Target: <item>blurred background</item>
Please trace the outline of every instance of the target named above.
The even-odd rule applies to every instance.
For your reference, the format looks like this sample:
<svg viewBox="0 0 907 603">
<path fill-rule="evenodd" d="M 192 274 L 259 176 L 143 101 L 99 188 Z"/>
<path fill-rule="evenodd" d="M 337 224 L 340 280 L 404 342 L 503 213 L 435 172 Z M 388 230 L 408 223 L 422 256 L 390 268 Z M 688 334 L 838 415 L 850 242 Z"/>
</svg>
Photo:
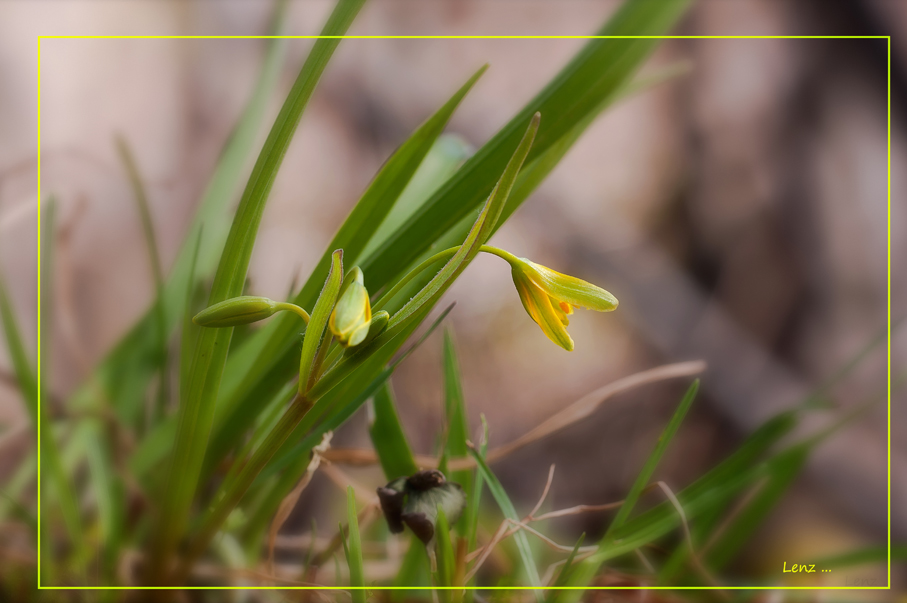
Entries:
<svg viewBox="0 0 907 603">
<path fill-rule="evenodd" d="M 472 429 L 487 416 L 492 447 L 511 441 L 584 394 L 622 376 L 671 361 L 702 358 L 709 363 L 702 394 L 658 473 L 676 492 L 721 460 L 767 417 L 802 400 L 885 331 L 887 304 L 886 40 L 690 39 L 664 42 L 648 68 L 686 59 L 692 67 L 687 75 L 621 102 L 597 122 L 492 242 L 520 256 L 604 286 L 622 301 L 615 314 L 577 313 L 570 323 L 577 350 L 569 354 L 549 342 L 523 311 L 506 266 L 494 257 L 479 257 L 446 296 L 458 302 L 450 318 L 459 347 Z M 165 269 L 177 254 L 197 201 L 254 83 L 265 49 L 264 40 L 54 40 L 41 42 L 41 190 L 58 196 L 60 254 L 54 277 L 54 347 L 41 355 L 54 366 L 52 392 L 65 398 L 152 302 L 153 286 L 139 215 L 113 140 L 119 133 L 129 142 L 144 177 Z M 491 137 L 584 43 L 580 40 L 344 40 L 311 101 L 273 190 L 250 267 L 251 292 L 282 299 L 293 283 L 303 282 L 343 218 L 387 156 L 482 63 L 492 65 L 450 122 L 450 153 L 467 153 Z M 6 1 L 0 4 L 0 268 L 10 284 L 14 306 L 28 325 L 36 322 L 37 35 L 259 35 L 267 33 L 274 4 L 262 1 Z M 818 450 L 801 477 L 749 546 L 739 569 L 742 575 L 769 575 L 789 561 L 885 542 L 887 532 L 886 357 L 883 343 L 828 393 L 828 403 L 846 410 L 878 397 L 883 401 Z M 550 500 L 552 509 L 621 499 L 682 395 L 685 383 L 647 387 L 609 402 L 586 421 L 523 449 L 495 466 L 520 511 L 529 510 L 545 484 L 549 464 L 557 467 Z M 898 261 L 907 255 L 903 171 L 907 157 L 902 103 L 907 71 L 907 4 L 898 0 L 698 1 L 675 33 L 694 35 L 891 35 L 891 318 L 907 311 L 907 282 Z M 616 2 L 521 0 L 377 0 L 365 6 L 351 34 L 591 34 L 615 8 Z M 394 382 L 404 425 L 417 452 L 432 453 L 441 419 L 440 336 L 434 335 L 398 369 Z M 0 473 L 11 470 L 31 436 L 5 351 L 0 356 Z M 907 447 L 903 393 L 891 397 L 891 536 L 907 539 Z M 317 477 L 286 529 L 308 525 L 309 516 L 328 513 L 339 498 L 325 478 Z M 332 3 L 309 0 L 289 3 L 287 34 L 317 34 Z M 275 115 L 312 41 L 293 40 L 270 114 Z M 334 446 L 369 446 L 364 411 L 335 436 Z M 601 535 L 607 518 L 592 514 L 566 520 L 555 529 Z M 903 372 L 907 339 L 898 329 L 891 338 L 891 375 Z M 885 582 L 884 567 L 865 567 L 849 577 Z M 356 471 L 363 484 L 379 485 L 378 471 Z"/>
</svg>

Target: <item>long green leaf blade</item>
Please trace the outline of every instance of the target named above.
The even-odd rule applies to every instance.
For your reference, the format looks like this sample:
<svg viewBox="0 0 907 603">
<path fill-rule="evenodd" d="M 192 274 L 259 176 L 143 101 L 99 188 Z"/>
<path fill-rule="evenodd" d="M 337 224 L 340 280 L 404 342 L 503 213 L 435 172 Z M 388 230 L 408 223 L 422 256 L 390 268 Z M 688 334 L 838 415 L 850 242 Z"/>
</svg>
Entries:
<svg viewBox="0 0 907 603">
<path fill-rule="evenodd" d="M 468 445 L 469 431 L 459 367 L 451 329 L 445 330 L 443 358 L 444 369 L 445 411 L 447 426 L 444 457 L 448 459 L 464 458 L 468 456 Z M 471 470 L 461 470 L 450 473 L 449 479 L 461 485 L 467 498 L 471 496 Z M 456 524 L 457 533 L 464 538 L 468 536 L 469 527 L 472 523 L 472 506 L 468 506 Z"/>
<path fill-rule="evenodd" d="M 469 451 L 476 461 L 478 470 L 482 475 L 492 495 L 505 517 L 513 521 L 520 522 L 520 518 L 501 484 L 488 466 L 483 457 L 473 450 Z M 540 587 L 541 583 L 528 539 L 524 531 L 516 531 L 514 537 L 530 586 Z M 542 601 L 541 591 L 534 591 L 537 600 Z"/>
<path fill-rule="evenodd" d="M 165 566 L 187 525 L 190 507 L 196 491 L 214 414 L 220 382 L 233 329 L 206 329 L 200 334 L 187 387 L 187 395 L 180 405 L 177 435 L 172 462 L 178 470 L 171 471 L 152 566 L 152 577 L 157 582 L 163 581 L 168 570 Z M 337 38 L 321 38 L 315 43 L 270 132 L 253 170 L 239 205 L 218 266 L 209 300 L 209 305 L 241 295 L 258 227 L 275 177 L 306 105 L 320 77 L 339 42 Z M 323 35 L 342 35 L 348 28 L 365 0 L 340 0 L 323 30 Z"/>
<path fill-rule="evenodd" d="M 362 549 L 357 515 L 355 495 L 352 486 L 347 486 L 347 513 L 349 546 L 344 539 L 344 549 L 346 554 L 350 577 L 351 594 L 353 603 L 366 603 L 365 579 L 363 565 Z"/>
<path fill-rule="evenodd" d="M 389 481 L 402 476 L 408 476 L 418 471 L 410 446 L 399 420 L 392 390 L 389 381 L 376 392 L 371 402 L 369 432 L 370 436 L 386 478 Z"/>
</svg>

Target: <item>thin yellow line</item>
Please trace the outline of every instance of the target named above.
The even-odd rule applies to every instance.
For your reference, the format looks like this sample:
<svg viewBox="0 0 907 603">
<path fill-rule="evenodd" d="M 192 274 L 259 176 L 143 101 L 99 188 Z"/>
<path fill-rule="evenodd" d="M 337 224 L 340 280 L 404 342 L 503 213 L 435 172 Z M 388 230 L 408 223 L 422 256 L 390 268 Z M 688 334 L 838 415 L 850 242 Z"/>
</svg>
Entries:
<svg viewBox="0 0 907 603">
<path fill-rule="evenodd" d="M 37 201 L 38 205 L 37 218 L 38 230 L 37 263 L 38 267 L 37 290 L 37 367 L 36 371 L 37 387 L 37 516 L 37 581 L 38 589 L 41 589 L 41 413 L 41 289 L 41 118 L 41 40 L 39 36 L 37 54 L 38 69 L 37 88 Z"/>
<path fill-rule="evenodd" d="M 471 590 L 475 591 L 496 590 L 512 591 L 519 590 L 665 590 L 669 591 L 692 590 L 738 590 L 742 591 L 765 590 L 777 591 L 798 590 L 820 591 L 829 590 L 888 590 L 888 586 L 874 586 L 856 587 L 838 586 L 822 587 L 800 586 L 781 587 L 771 586 L 713 586 L 705 587 L 683 586 L 597 586 L 532 587 L 528 586 L 488 586 L 476 587 L 454 586 L 289 586 L 261 586 L 257 587 L 243 586 L 108 586 L 101 587 L 86 586 L 47 586 L 40 590 L 342 590 L 346 591 L 359 590 L 425 590 L 429 588 L 436 590 Z"/>
<path fill-rule="evenodd" d="M 891 104 L 890 100 L 891 36 L 857 35 L 853 36 L 811 35 L 767 36 L 668 35 L 656 36 L 558 35 L 546 36 L 470 35 L 408 35 L 388 36 L 360 35 L 326 36 L 316 35 L 243 35 L 221 36 L 185 35 L 47 35 L 38 37 L 37 167 L 38 215 L 38 277 L 37 378 L 38 382 L 37 455 L 37 590 L 304 590 L 424 590 L 425 586 L 375 586 L 363 587 L 341 586 L 240 586 L 218 587 L 161 586 L 41 586 L 41 436 L 40 338 L 41 244 L 41 94 L 40 90 L 41 68 L 41 39 L 318 39 L 322 38 L 337 39 L 887 39 L 888 49 L 888 327 L 888 585 L 855 587 L 839 586 L 821 587 L 799 586 L 725 586 L 717 587 L 663 586 L 563 587 L 557 590 L 808 590 L 816 591 L 831 590 L 886 590 L 891 588 L 891 401 L 891 288 L 890 223 L 891 203 L 890 199 L 891 163 L 890 154 Z M 487 586 L 483 587 L 432 587 L 441 590 L 555 590 L 550 588 L 517 586 Z"/>
<path fill-rule="evenodd" d="M 891 39 L 889 35 L 887 43 L 887 181 L 887 193 L 888 197 L 887 214 L 887 311 L 888 333 L 887 383 L 888 395 L 888 413 L 887 436 L 888 447 L 887 474 L 888 481 L 887 502 L 887 515 L 888 565 L 888 587 L 891 587 L 891 494 Z"/>
<path fill-rule="evenodd" d="M 716 35 L 669 35 L 663 36 L 641 35 L 553 35 L 543 36 L 521 35 L 393 35 L 389 36 L 379 35 L 48 35 L 40 37 L 48 39 L 322 39 L 488 39 L 660 39 L 884 39 L 889 36 L 875 35 L 783 35 L 773 36 L 751 35 L 722 36 Z"/>
</svg>

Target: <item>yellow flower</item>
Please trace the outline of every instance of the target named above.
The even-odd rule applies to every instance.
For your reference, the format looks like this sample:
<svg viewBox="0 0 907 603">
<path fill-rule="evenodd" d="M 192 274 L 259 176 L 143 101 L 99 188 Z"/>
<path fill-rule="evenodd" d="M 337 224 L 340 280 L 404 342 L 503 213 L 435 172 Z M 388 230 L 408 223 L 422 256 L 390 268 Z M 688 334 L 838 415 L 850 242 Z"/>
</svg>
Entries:
<svg viewBox="0 0 907 603">
<path fill-rule="evenodd" d="M 619 301 L 608 291 L 580 279 L 562 274 L 524 258 L 507 259 L 511 263 L 513 279 L 523 305 L 528 314 L 541 328 L 547 337 L 567 351 L 573 351 L 574 343 L 566 329 L 574 307 L 579 307 L 602 312 L 616 309 Z"/>
<path fill-rule="evenodd" d="M 338 300 L 330 317 L 329 328 L 342 346 L 347 347 L 353 347 L 362 343 L 368 334 L 372 316 L 368 293 L 364 285 L 364 279 L 360 267 L 353 267 L 346 276 Z"/>
</svg>

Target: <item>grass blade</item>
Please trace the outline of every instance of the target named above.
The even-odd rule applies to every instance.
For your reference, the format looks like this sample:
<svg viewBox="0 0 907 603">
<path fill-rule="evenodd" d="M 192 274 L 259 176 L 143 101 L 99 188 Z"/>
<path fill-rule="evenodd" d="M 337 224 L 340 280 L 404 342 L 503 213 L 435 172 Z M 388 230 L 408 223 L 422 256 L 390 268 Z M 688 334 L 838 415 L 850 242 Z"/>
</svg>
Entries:
<svg viewBox="0 0 907 603">
<path fill-rule="evenodd" d="M 624 502 L 609 527 L 601 542 L 605 542 L 614 531 L 622 525 L 632 511 L 643 490 L 650 482 L 655 470 L 691 406 L 699 387 L 698 379 L 691 384 L 667 426 L 660 437 L 654 450 L 649 456 L 626 497 Z"/>
<path fill-rule="evenodd" d="M 148 252 L 155 292 L 155 298 L 152 310 L 154 315 L 157 334 L 157 368 L 159 376 L 158 400 L 152 415 L 152 420 L 157 420 L 163 413 L 169 399 L 168 342 L 168 326 L 164 301 L 165 281 L 153 222 L 146 192 L 136 161 L 125 139 L 121 136 L 116 137 L 116 146 L 127 173 L 139 211 L 146 246 Z"/>
<path fill-rule="evenodd" d="M 197 344 L 187 387 L 187 396 L 180 404 L 177 434 L 172 462 L 179 470 L 170 472 L 151 570 L 152 582 L 161 583 L 168 571 L 166 565 L 187 525 L 190 507 L 196 491 L 211 428 L 220 382 L 233 328 L 202 330 Z M 241 295 L 255 239 L 265 205 L 276 175 L 306 105 L 331 56 L 339 43 L 337 38 L 322 38 L 316 41 L 265 142 L 237 209 L 215 276 L 208 305 Z M 322 33 L 326 35 L 343 35 L 365 0 L 339 0 Z"/>
<path fill-rule="evenodd" d="M 468 445 L 469 431 L 460 373 L 451 330 L 445 330 L 443 358 L 445 395 L 445 411 L 447 426 L 447 435 L 445 445 L 444 458 L 452 459 L 468 457 Z M 465 496 L 469 499 L 471 494 L 471 472 L 467 470 L 461 470 L 450 473 L 449 478 L 463 487 Z M 463 537 L 467 537 L 473 519 L 471 515 L 472 508 L 468 506 L 456 524 L 457 533 Z"/>
<path fill-rule="evenodd" d="M 348 537 L 349 543 L 347 547 L 347 539 L 342 539 L 344 550 L 349 568 L 351 593 L 353 603 L 365 603 L 366 595 L 362 551 L 358 522 L 358 517 L 354 492 L 352 486 L 347 486 L 347 495 Z"/>
<path fill-rule="evenodd" d="M 624 525 L 644 489 L 649 483 L 661 459 L 692 404 L 699 387 L 698 378 L 690 386 L 665 429 L 661 435 L 653 451 L 647 459 L 642 469 L 637 476 L 624 502 L 599 543 L 599 551 L 605 550 L 617 540 L 616 532 Z M 598 558 L 594 557 L 576 567 L 574 574 L 571 578 L 575 586 L 584 586 L 588 584 L 597 572 L 601 562 Z M 580 595 L 582 591 L 567 591 L 568 594 L 558 595 L 556 600 L 571 600 Z"/>
<path fill-rule="evenodd" d="M 375 394 L 369 407 L 370 411 L 369 432 L 371 439 L 379 458 L 381 466 L 388 481 L 404 476 L 408 476 L 418 471 L 409 443 L 400 423 L 390 382 L 386 382 Z"/>
<path fill-rule="evenodd" d="M 735 553 L 743 546 L 769 513 L 776 505 L 795 479 L 800 473 L 808 458 L 811 448 L 807 446 L 797 446 L 782 452 L 767 463 L 767 480 L 745 507 L 737 514 L 733 523 L 724 530 L 722 535 L 709 549 L 704 561 L 708 567 L 719 570 L 733 560 Z"/>
<path fill-rule="evenodd" d="M 453 546 L 450 537 L 450 525 L 443 510 L 439 505 L 436 519 L 435 534 L 435 546 L 437 567 L 436 582 L 438 586 L 449 587 L 454 586 L 453 579 L 455 558 Z M 451 600 L 451 590 L 441 589 L 436 591 L 439 601 L 446 603 Z"/>
<path fill-rule="evenodd" d="M 490 469 L 483 458 L 474 450 L 470 450 L 470 454 L 476 459 L 478 472 L 481 473 L 492 495 L 505 517 L 520 523 L 520 518 L 517 513 L 505 490 Z M 513 534 L 530 586 L 537 587 L 541 586 L 540 580 L 528 539 L 524 531 L 518 531 Z M 537 600 L 542 601 L 541 591 L 533 591 Z"/>
<path fill-rule="evenodd" d="M 40 466 L 42 458 L 49 477 L 50 490 L 44 492 L 44 501 L 41 500 L 41 483 L 38 487 L 39 504 L 47 513 L 44 518 L 51 517 L 57 510 L 62 514 L 68 537 L 75 547 L 82 543 L 82 525 L 76 496 L 63 468 L 57 442 L 52 429 L 53 425 L 45 407 L 39 401 L 39 383 L 30 361 L 13 307 L 8 296 L 4 278 L 0 274 L 0 321 L 3 327 L 6 343 L 25 406 L 36 430 L 39 443 L 38 461 Z"/>
<path fill-rule="evenodd" d="M 572 569 L 575 557 L 585 538 L 585 533 L 582 533 L 565 561 L 564 565 L 561 570 L 553 585 L 554 588 L 560 588 L 567 585 L 567 579 Z"/>
<path fill-rule="evenodd" d="M 658 42 L 652 39 L 611 39 L 592 39 L 566 67 L 499 132 L 470 159 L 401 229 L 361 265 L 364 271 L 383 283 L 391 277 L 398 267 L 410 265 L 443 233 L 453 227 L 480 204 L 492 189 L 509 156 L 507 149 L 513 148 L 520 138 L 524 124 L 534 113 L 539 112 L 546 116 L 546 126 L 539 131 L 537 143 L 527 160 L 529 164 L 608 98 L 613 98 Z M 604 35 L 657 35 L 666 32 L 685 10 L 690 0 L 629 0 L 597 34 Z"/>
<path fill-rule="evenodd" d="M 168 334 L 183 314 L 191 284 L 190 273 L 194 258 L 198 257 L 197 272 L 200 278 L 209 279 L 213 274 L 230 227 L 230 221 L 224 210 L 235 198 L 239 183 L 253 148 L 273 90 L 278 80 L 287 44 L 284 39 L 272 39 L 264 63 L 251 97 L 224 147 L 208 185 L 204 192 L 186 241 L 180 250 L 166 283 L 163 297 Z M 131 426 L 137 420 L 147 386 L 155 371 L 157 320 L 153 307 L 107 355 L 87 382 L 74 393 L 70 402 L 71 408 L 83 410 L 98 406 L 97 385 L 115 405 L 120 418 Z M 284 2 L 280 2 L 271 33 L 280 34 Z M 196 254 L 195 247 L 203 225 L 206 234 Z"/>
</svg>

